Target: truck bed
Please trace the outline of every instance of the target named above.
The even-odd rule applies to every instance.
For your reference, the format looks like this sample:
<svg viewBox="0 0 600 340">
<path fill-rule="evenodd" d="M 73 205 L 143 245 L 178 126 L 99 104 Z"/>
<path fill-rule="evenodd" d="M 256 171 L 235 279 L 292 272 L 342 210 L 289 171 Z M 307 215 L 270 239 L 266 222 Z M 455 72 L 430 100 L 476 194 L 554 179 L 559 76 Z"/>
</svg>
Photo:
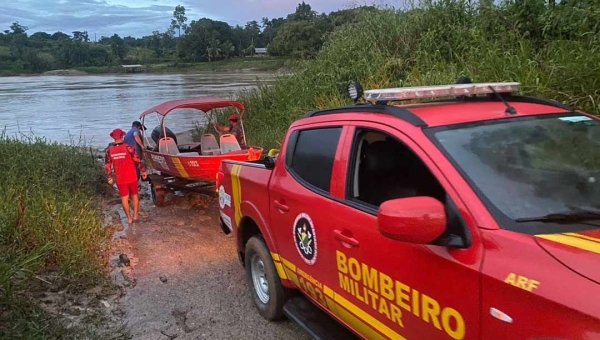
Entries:
<svg viewBox="0 0 600 340">
<path fill-rule="evenodd" d="M 264 159 L 253 161 L 238 161 L 228 160 L 222 161 L 218 175 L 220 178 L 218 186 L 220 210 L 223 231 L 227 234 L 236 229 L 240 220 L 241 216 L 247 216 L 253 213 L 250 211 L 241 211 L 249 208 L 242 202 L 252 202 L 252 210 L 256 209 L 257 212 L 267 213 L 262 217 L 268 219 L 269 205 L 269 187 L 274 161 L 272 157 L 265 157 Z"/>
<path fill-rule="evenodd" d="M 266 157 L 262 159 L 251 161 L 241 161 L 227 160 L 223 160 L 222 163 L 236 164 L 239 165 L 245 166 L 249 166 L 271 170 L 272 170 L 273 167 L 277 158 L 276 156 L 274 157 Z"/>
</svg>

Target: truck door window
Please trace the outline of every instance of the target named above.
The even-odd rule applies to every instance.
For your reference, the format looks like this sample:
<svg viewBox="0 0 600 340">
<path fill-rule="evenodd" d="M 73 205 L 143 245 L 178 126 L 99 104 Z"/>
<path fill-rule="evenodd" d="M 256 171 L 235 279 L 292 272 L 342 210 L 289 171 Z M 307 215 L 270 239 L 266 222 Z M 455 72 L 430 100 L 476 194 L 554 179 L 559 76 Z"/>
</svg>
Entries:
<svg viewBox="0 0 600 340">
<path fill-rule="evenodd" d="M 353 180 L 349 191 L 350 199 L 356 201 L 364 203 L 376 208 L 383 202 L 391 199 L 418 196 L 428 196 L 433 197 L 443 202 L 445 194 L 444 190 L 423 162 L 407 147 L 395 138 L 379 131 L 362 129 L 357 131 L 352 158 L 355 162 L 352 171 Z"/>
<path fill-rule="evenodd" d="M 341 127 L 334 127 L 332 128 L 320 128 L 295 131 L 295 143 L 288 146 L 294 150 L 287 150 L 287 158 L 291 153 L 291 158 L 286 159 L 286 163 L 290 172 L 301 181 L 329 193 L 332 170 L 335 156 L 342 129 Z"/>
<path fill-rule="evenodd" d="M 367 211 L 375 213 L 380 204 L 388 200 L 402 198 L 420 196 L 429 196 L 437 199 L 445 205 L 447 214 L 448 224 L 446 233 L 433 244 L 464 247 L 470 244 L 467 228 L 456 207 L 443 188 L 421 159 L 404 144 L 394 137 L 380 131 L 369 129 L 357 129 L 354 139 L 350 159 L 346 195 L 348 200 L 353 202 Z"/>
</svg>

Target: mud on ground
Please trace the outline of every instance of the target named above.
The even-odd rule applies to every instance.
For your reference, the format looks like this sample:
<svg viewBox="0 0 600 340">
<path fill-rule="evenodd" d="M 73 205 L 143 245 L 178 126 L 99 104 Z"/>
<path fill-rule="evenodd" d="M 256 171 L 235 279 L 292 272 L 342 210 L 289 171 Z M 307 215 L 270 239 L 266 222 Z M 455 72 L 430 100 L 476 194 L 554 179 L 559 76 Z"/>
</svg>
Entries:
<svg viewBox="0 0 600 340">
<path fill-rule="evenodd" d="M 134 339 L 279 339 L 311 339 L 296 324 L 288 320 L 275 323 L 267 321 L 260 316 L 253 305 L 245 278 L 245 272 L 238 260 L 232 235 L 224 235 L 218 224 L 218 211 L 215 199 L 193 193 L 180 195 L 167 194 L 165 207 L 153 207 L 148 192 L 148 182 L 141 185 L 141 219 L 129 227 L 119 205 L 115 204 L 111 214 L 119 213 L 124 229 L 116 234 L 111 251 L 115 267 L 112 274 L 114 281 L 123 287 L 124 295 L 119 302 L 123 309 L 126 328 Z M 121 253 L 126 254 L 125 264 L 118 257 Z"/>
</svg>

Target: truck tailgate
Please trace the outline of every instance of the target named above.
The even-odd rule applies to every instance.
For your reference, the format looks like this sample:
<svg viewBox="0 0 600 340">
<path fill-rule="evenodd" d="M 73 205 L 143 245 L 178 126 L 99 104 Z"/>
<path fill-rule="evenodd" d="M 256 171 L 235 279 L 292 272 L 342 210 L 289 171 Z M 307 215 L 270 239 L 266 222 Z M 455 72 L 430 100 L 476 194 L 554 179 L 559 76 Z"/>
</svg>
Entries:
<svg viewBox="0 0 600 340">
<path fill-rule="evenodd" d="M 262 217 L 268 220 L 269 204 L 269 194 L 268 189 L 272 171 L 271 169 L 267 169 L 263 164 L 248 162 L 223 161 L 218 176 L 219 209 L 223 226 L 223 231 L 227 234 L 237 228 L 242 217 L 242 203 L 254 206 L 255 210 L 267 215 Z"/>
</svg>

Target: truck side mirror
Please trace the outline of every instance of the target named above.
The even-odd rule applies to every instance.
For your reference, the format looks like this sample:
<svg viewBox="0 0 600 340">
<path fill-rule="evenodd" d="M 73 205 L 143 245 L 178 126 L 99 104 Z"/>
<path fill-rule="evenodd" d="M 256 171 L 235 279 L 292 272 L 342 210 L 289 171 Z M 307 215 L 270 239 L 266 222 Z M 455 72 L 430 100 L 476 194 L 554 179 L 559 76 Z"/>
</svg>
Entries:
<svg viewBox="0 0 600 340">
<path fill-rule="evenodd" d="M 403 242 L 419 244 L 429 244 L 441 235 L 446 230 L 446 214 L 443 204 L 439 201 L 431 197 L 422 196 L 389 200 L 382 203 L 379 208 L 377 217 L 379 232 L 386 237 Z"/>
</svg>

